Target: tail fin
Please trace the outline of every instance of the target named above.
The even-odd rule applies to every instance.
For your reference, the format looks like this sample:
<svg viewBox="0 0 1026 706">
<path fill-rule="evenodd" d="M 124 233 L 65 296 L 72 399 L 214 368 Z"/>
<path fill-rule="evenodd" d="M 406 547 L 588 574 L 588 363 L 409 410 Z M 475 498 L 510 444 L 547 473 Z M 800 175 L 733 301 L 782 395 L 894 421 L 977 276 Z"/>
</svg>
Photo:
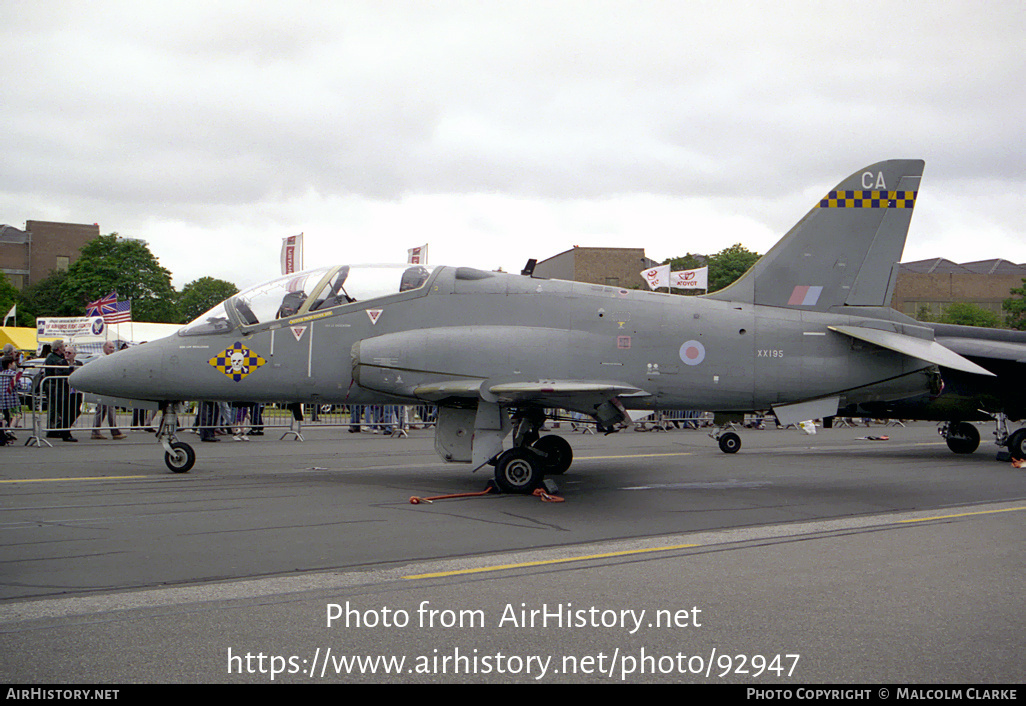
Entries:
<svg viewBox="0 0 1026 706">
<path fill-rule="evenodd" d="M 903 250 L 924 165 L 923 160 L 891 160 L 878 163 L 854 173 L 839 184 L 744 275 L 730 286 L 707 296 L 712 299 L 735 301 L 824 312 L 834 306 L 888 306 L 893 291 L 897 265 Z"/>
</svg>

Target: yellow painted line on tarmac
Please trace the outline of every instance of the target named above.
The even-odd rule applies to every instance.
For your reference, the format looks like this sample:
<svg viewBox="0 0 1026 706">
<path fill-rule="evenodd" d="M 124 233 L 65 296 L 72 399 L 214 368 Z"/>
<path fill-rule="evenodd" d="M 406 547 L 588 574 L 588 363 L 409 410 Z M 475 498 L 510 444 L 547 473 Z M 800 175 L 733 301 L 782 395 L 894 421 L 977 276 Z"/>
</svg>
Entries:
<svg viewBox="0 0 1026 706">
<path fill-rule="evenodd" d="M 601 460 L 618 459 L 635 458 L 658 457 L 685 456 L 692 455 L 692 452 L 676 452 L 672 453 L 653 453 L 647 454 L 625 455 L 595 456 L 577 456 L 574 460 Z"/>
<path fill-rule="evenodd" d="M 445 577 L 532 567 L 557 564 L 600 559 L 669 551 L 698 547 L 698 544 L 685 544 L 642 549 L 621 551 L 566 558 L 526 562 L 441 572 L 405 576 L 401 578 L 410 580 L 417 579 Z"/>
<path fill-rule="evenodd" d="M 20 483 L 53 482 L 82 481 L 95 481 L 133 479 L 140 479 L 153 477 L 154 476 L 138 475 L 134 476 L 114 476 L 92 477 L 45 478 L 35 479 L 22 479 L 0 480 L 1 484 Z"/>
<path fill-rule="evenodd" d="M 898 523 L 910 523 L 952 518 L 991 514 L 1026 510 L 1026 507 L 1015 507 L 1003 509 L 991 510 L 971 512 L 937 516 L 914 519 L 902 520 Z"/>
</svg>

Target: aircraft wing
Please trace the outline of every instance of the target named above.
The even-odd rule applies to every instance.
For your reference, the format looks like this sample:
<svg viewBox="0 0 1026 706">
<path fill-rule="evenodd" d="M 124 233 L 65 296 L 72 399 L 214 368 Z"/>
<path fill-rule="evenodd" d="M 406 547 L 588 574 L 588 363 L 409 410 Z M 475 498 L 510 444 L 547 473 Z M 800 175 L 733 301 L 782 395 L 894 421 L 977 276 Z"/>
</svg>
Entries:
<svg viewBox="0 0 1026 706">
<path fill-rule="evenodd" d="M 995 376 L 991 372 L 967 359 L 934 340 L 922 339 L 891 331 L 855 326 L 837 325 L 828 327 L 830 330 L 891 350 L 941 366 L 970 373 L 989 376 Z"/>
<path fill-rule="evenodd" d="M 616 397 L 641 397 L 650 396 L 648 392 L 636 387 L 617 383 L 562 380 L 564 381 L 539 381 L 502 383 L 488 387 L 489 392 L 499 397 L 501 401 L 511 403 L 522 403 L 529 402 L 549 406 L 564 406 L 565 400 L 578 400 L 594 398 L 604 402 Z"/>
<path fill-rule="evenodd" d="M 963 356 L 970 356 L 976 358 L 1007 361 L 1026 365 L 1026 347 L 1023 343 L 969 338 L 956 338 L 938 337 L 938 342 L 953 351 Z"/>
<path fill-rule="evenodd" d="M 609 419 L 624 416 L 621 410 L 609 410 L 622 405 L 621 399 L 650 396 L 649 392 L 629 383 L 615 379 L 575 379 L 568 363 L 568 351 L 610 344 L 610 337 L 556 328 L 488 326 L 419 328 L 363 339 L 352 346 L 354 381 L 365 389 L 406 398 L 413 397 L 445 406 L 461 408 L 477 406 L 478 401 L 505 406 L 525 406 L 561 408 Z M 490 376 L 489 370 L 503 371 Z"/>
<path fill-rule="evenodd" d="M 493 384 L 480 380 L 457 380 L 423 384 L 415 387 L 412 392 L 417 397 L 434 402 L 455 398 L 476 399 L 480 396 L 493 396 L 503 404 L 531 404 L 548 407 L 560 407 L 589 412 L 595 407 L 616 398 L 633 397 L 648 397 L 650 393 L 639 388 L 621 383 L 601 381 L 554 380 L 512 382 Z"/>
</svg>

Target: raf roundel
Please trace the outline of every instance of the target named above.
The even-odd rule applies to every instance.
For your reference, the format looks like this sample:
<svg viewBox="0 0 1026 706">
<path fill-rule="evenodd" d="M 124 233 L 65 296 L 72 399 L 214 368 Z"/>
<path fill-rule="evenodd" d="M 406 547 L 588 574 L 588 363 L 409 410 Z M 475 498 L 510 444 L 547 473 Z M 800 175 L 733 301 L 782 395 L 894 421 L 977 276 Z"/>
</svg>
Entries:
<svg viewBox="0 0 1026 706">
<path fill-rule="evenodd" d="M 687 365 L 693 366 L 700 364 L 704 360 L 706 353 L 703 344 L 695 340 L 691 340 L 686 342 L 680 347 L 679 356 L 682 361 Z"/>
</svg>

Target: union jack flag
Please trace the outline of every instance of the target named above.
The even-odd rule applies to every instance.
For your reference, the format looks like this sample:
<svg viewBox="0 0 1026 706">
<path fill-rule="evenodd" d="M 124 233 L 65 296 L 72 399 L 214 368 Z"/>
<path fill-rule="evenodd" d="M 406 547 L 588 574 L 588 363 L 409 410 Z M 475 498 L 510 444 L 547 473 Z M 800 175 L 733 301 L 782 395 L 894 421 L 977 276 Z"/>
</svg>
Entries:
<svg viewBox="0 0 1026 706">
<path fill-rule="evenodd" d="M 106 324 L 111 324 L 131 322 L 131 301 L 118 302 L 118 293 L 113 292 L 108 295 L 88 304 L 86 315 L 90 317 L 95 316 L 102 316 Z"/>
<path fill-rule="evenodd" d="M 116 313 L 117 309 L 116 307 L 118 298 L 116 291 L 88 304 L 86 313 L 86 317 L 102 316 L 106 317 L 107 315 Z"/>
</svg>

